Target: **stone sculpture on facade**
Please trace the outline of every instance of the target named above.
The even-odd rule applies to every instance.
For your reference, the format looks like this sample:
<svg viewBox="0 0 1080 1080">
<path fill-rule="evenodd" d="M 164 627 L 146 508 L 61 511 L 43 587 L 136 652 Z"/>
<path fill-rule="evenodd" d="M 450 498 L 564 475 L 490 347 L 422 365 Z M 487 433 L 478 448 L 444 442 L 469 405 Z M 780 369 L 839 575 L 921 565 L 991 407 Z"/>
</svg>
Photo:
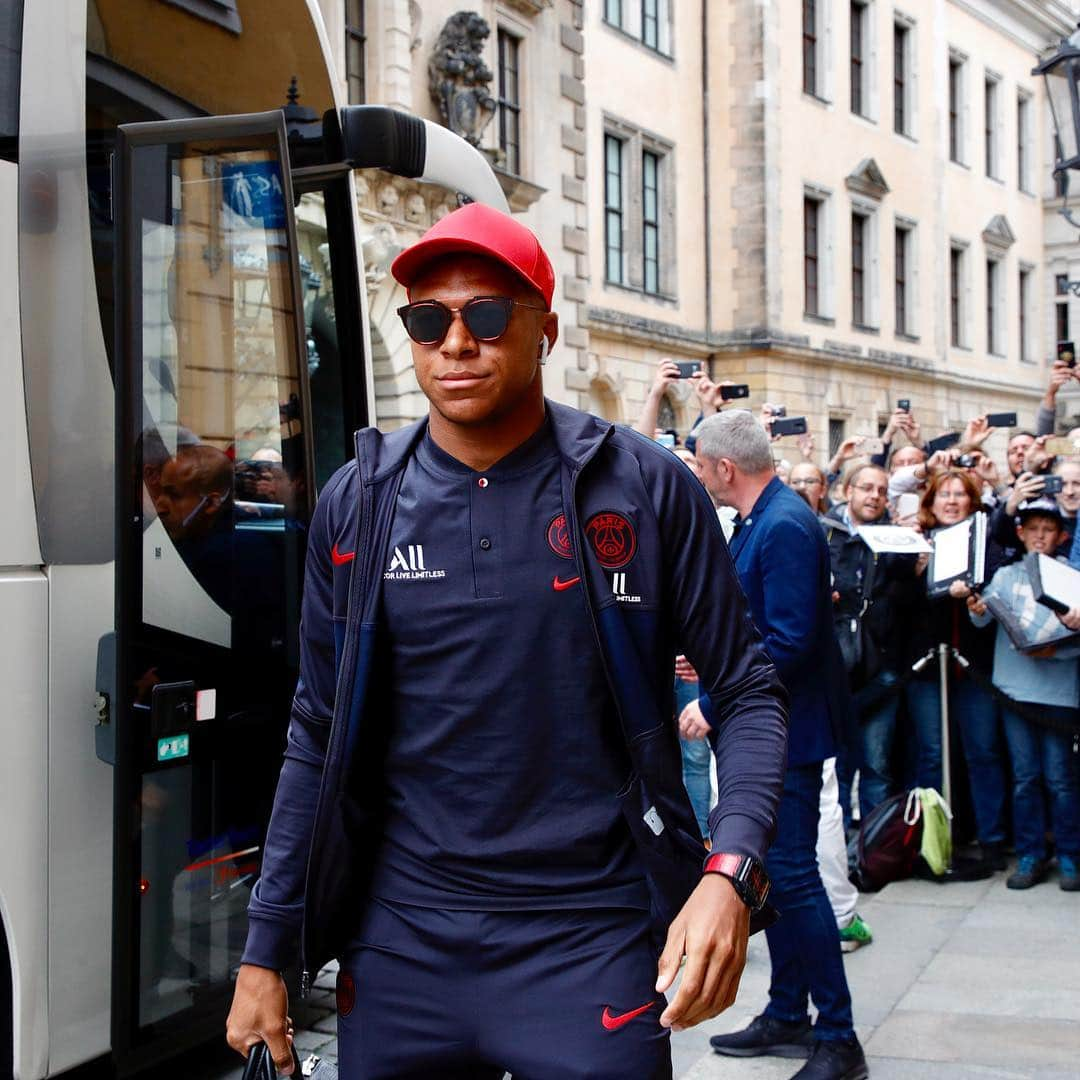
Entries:
<svg viewBox="0 0 1080 1080">
<path fill-rule="evenodd" d="M 487 22 L 475 12 L 460 11 L 449 18 L 441 31 L 428 64 L 430 93 L 446 126 L 474 146 L 479 146 L 482 134 L 494 115 L 497 104 L 487 89 L 494 76 L 482 58 L 483 43 L 490 35 L 490 28 Z"/>
</svg>

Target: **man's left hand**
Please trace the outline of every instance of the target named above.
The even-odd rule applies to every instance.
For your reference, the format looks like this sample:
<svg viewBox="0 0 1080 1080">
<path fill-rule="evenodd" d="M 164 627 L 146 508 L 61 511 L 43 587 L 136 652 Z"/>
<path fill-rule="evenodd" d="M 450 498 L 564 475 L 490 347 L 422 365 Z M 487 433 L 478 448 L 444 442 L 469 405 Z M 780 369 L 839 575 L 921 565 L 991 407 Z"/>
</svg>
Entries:
<svg viewBox="0 0 1080 1080">
<path fill-rule="evenodd" d="M 698 701 L 692 700 L 686 706 L 680 715 L 678 723 L 680 735 L 689 742 L 705 738 L 709 734 L 710 726 L 702 712 Z"/>
<path fill-rule="evenodd" d="M 745 964 L 749 932 L 749 909 L 738 896 L 730 881 L 717 873 L 706 873 L 670 926 L 658 968 L 657 993 L 665 993 L 674 981 L 684 956 L 686 963 L 678 991 L 660 1018 L 660 1025 L 679 1031 L 714 1017 L 734 1003 Z"/>
</svg>

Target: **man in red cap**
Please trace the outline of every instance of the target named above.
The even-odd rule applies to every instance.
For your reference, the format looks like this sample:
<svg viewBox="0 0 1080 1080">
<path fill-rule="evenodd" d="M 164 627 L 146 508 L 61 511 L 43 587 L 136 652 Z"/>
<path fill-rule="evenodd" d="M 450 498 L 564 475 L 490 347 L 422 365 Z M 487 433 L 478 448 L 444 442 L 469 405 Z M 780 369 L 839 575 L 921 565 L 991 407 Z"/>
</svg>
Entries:
<svg viewBox="0 0 1080 1080">
<path fill-rule="evenodd" d="M 229 1043 L 242 1052 L 264 1039 L 281 1071 L 290 1072 L 286 989 L 280 971 L 299 960 L 305 974 L 338 957 L 339 1065 L 346 1080 L 497 1080 L 508 1070 L 517 1080 L 670 1078 L 669 1032 L 713 1016 L 734 1001 L 750 929 L 768 916 L 762 859 L 773 831 L 783 773 L 786 716 L 783 691 L 747 613 L 712 505 L 698 482 L 673 455 L 640 435 L 544 399 L 541 371 L 558 333 L 552 265 L 531 231 L 497 211 L 473 203 L 445 217 L 392 265 L 410 300 L 399 308 L 430 415 L 387 436 L 368 428 L 357 434 L 355 459 L 326 484 L 311 524 L 304 598 L 301 675 L 260 878 L 251 899 L 249 936 L 229 1023 Z M 697 668 L 718 765 L 719 801 L 710 818 L 712 853 L 705 851 L 683 783 L 671 693 L 675 652 L 685 652 Z M 671 1003 L 664 999 L 685 957 L 685 971 Z"/>
</svg>

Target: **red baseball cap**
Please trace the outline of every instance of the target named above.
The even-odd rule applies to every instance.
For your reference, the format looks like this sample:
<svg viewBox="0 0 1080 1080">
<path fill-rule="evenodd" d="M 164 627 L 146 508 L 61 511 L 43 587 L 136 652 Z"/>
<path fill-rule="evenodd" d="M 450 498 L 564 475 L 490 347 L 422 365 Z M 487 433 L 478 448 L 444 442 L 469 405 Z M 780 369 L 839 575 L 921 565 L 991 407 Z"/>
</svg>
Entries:
<svg viewBox="0 0 1080 1080">
<path fill-rule="evenodd" d="M 470 253 L 492 258 L 510 269 L 543 296 L 546 306 L 550 311 L 555 281 L 553 267 L 535 234 L 528 228 L 508 215 L 475 201 L 448 214 L 428 230 L 421 239 L 398 255 L 390 266 L 393 276 L 404 287 L 409 288 L 428 263 L 437 258 L 451 253 Z"/>
</svg>

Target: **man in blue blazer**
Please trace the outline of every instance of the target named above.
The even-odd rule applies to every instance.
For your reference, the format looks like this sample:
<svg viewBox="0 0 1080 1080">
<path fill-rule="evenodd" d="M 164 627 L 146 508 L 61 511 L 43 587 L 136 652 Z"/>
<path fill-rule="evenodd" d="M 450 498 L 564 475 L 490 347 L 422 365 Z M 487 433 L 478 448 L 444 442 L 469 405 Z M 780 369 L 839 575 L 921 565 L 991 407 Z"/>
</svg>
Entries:
<svg viewBox="0 0 1080 1080">
<path fill-rule="evenodd" d="M 811 1058 L 795 1076 L 800 1080 L 860 1080 L 868 1075 L 865 1059 L 853 1027 L 851 1004 L 837 928 L 815 859 L 823 760 L 835 755 L 848 704 L 846 681 L 832 629 L 832 593 L 828 550 L 820 524 L 806 503 L 775 476 L 769 437 L 749 411 L 732 411 L 708 418 L 698 429 L 696 450 L 704 483 L 717 504 L 733 507 L 738 514 L 729 547 L 753 618 L 791 699 L 787 766 L 776 838 L 765 860 L 781 920 L 767 932 L 772 968 L 770 1001 L 764 1013 L 742 1031 L 711 1038 L 715 1051 L 732 1056 L 776 1055 Z M 813 1028 L 807 1015 L 808 993 L 819 1011 Z"/>
</svg>

